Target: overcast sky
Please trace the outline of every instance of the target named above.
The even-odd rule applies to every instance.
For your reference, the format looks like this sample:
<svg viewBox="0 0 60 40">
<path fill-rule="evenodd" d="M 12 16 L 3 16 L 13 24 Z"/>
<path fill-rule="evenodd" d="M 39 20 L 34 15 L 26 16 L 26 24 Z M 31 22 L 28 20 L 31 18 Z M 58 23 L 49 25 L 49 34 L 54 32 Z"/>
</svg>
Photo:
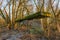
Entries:
<svg viewBox="0 0 60 40">
<path fill-rule="evenodd" d="M 0 5 L 0 8 L 3 10 L 7 3 L 7 2 L 6 0 L 3 0 L 3 2 L 2 5 Z M 33 0 L 30 0 L 30 2 L 28 4 L 32 4 L 34 6 L 34 9 L 32 10 L 37 11 L 35 10 L 36 6 L 34 4 Z M 56 7 L 56 4 L 57 4 L 58 0 L 55 0 L 54 4 L 53 5 Z M 9 12 L 8 9 L 9 9 L 8 6 L 6 7 L 7 12 Z M 59 7 L 60 10 L 60 2 L 59 3 L 58 7 Z M 10 12 L 12 12 L 12 5 L 10 7 L 11 7 L 11 11 Z M 2 0 L 0 0 L 0 4 Z M 11 15 L 11 17 L 13 16 Z M 8 1 L 9 2 L 9 0 Z M 37 1 L 36 2 L 37 3 Z M 45 1 L 46 1 L 46 0 Z M 59 1 L 60 1 L 60 0 Z M 47 2 L 46 3 L 47 3 Z"/>
<path fill-rule="evenodd" d="M 3 3 L 2 6 L 0 6 L 3 9 L 4 6 L 6 6 L 7 2 L 6 0 L 3 0 Z M 55 0 L 55 2 L 54 2 L 54 7 L 56 5 L 58 0 Z M 32 1 L 29 3 L 32 4 L 35 3 Z M 60 2 L 59 2 L 59 6 L 58 7 L 60 8 Z M 0 0 L 0 3 L 2 0 Z M 8 0 L 9 1 L 9 0 Z M 60 1 L 60 0 L 59 1 Z"/>
<path fill-rule="evenodd" d="M 3 0 L 3 3 L 2 6 L 0 6 L 1 9 L 3 9 L 4 6 L 6 6 L 7 2 L 6 0 Z M 33 0 L 30 0 L 29 4 L 31 4 L 35 6 Z M 57 4 L 58 0 L 55 0 L 55 1 L 53 5 L 56 7 L 56 4 Z M 60 2 L 59 2 L 59 5 L 58 6 L 60 10 Z M 7 11 L 10 12 L 8 11 L 8 6 L 6 7 Z M 34 7 L 34 12 L 36 7 Z M 0 0 L 0 4 L 2 0 Z M 12 8 L 12 5 L 11 5 L 11 8 Z M 8 1 L 9 2 L 9 0 Z M 37 1 L 36 2 L 37 3 Z M 46 1 L 46 0 L 45 0 Z M 59 0 L 60 1 L 60 0 Z M 47 2 L 46 2 L 47 3 Z"/>
</svg>

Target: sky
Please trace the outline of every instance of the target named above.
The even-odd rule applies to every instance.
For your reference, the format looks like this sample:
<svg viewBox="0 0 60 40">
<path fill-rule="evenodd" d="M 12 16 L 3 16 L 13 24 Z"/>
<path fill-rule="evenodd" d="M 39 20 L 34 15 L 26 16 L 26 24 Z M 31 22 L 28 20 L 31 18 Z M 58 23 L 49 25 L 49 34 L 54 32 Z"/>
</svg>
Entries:
<svg viewBox="0 0 60 40">
<path fill-rule="evenodd" d="M 3 7 L 6 6 L 7 2 L 6 0 L 3 0 L 3 3 L 2 6 L 0 6 L 0 8 L 3 10 Z M 36 5 L 34 4 L 33 0 L 30 0 L 30 2 L 28 4 L 32 4 L 34 6 L 34 9 L 33 10 L 36 11 Z M 55 1 L 53 5 L 56 6 L 58 0 L 55 0 Z M 10 12 L 8 11 L 8 6 L 6 7 L 7 12 Z M 60 2 L 59 2 L 59 5 L 58 6 L 60 10 Z M 10 7 L 11 9 L 12 10 L 12 5 Z M 2 0 L 0 0 L 0 4 Z M 37 4 L 37 1 L 36 1 Z M 8 1 L 9 2 L 9 0 Z M 46 0 L 45 0 L 46 1 Z M 59 1 L 60 1 L 60 0 Z M 47 3 L 47 2 L 46 3 Z M 12 12 L 12 11 L 11 12 Z"/>
<path fill-rule="evenodd" d="M 3 0 L 3 3 L 2 6 L 0 6 L 3 9 L 4 6 L 6 6 L 7 2 L 6 0 Z M 29 4 L 34 4 L 33 0 L 31 0 L 31 2 L 29 2 Z M 53 4 L 55 6 L 57 4 L 57 0 L 55 0 L 54 4 Z M 60 2 L 59 2 L 59 6 L 58 7 L 60 8 Z M 0 0 L 0 3 L 2 0 Z M 37 1 L 36 1 L 37 4 Z M 9 0 L 8 1 L 9 2 Z M 60 0 L 59 0 L 60 1 Z M 35 6 L 35 5 L 34 6 Z"/>
</svg>

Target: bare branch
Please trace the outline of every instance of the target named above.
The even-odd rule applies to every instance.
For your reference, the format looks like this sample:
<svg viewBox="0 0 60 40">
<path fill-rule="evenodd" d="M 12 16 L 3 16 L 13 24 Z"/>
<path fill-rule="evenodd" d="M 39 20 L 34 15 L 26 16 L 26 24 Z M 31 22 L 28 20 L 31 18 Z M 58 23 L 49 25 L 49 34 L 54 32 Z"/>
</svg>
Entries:
<svg viewBox="0 0 60 40">
<path fill-rule="evenodd" d="M 11 2 L 12 1 L 9 1 L 4 8 L 5 9 Z"/>
<path fill-rule="evenodd" d="M 54 14 L 55 17 L 55 13 L 52 5 L 51 0 L 50 1 L 50 3 L 52 11 Z"/>
<path fill-rule="evenodd" d="M 39 10 L 39 8 L 35 2 L 34 0 L 34 3 L 39 11 L 41 11 L 42 8 L 44 4 L 43 2 L 41 7 L 40 8 Z"/>
<path fill-rule="evenodd" d="M 59 0 L 58 0 L 55 11 L 56 14 L 58 10 Z"/>
</svg>

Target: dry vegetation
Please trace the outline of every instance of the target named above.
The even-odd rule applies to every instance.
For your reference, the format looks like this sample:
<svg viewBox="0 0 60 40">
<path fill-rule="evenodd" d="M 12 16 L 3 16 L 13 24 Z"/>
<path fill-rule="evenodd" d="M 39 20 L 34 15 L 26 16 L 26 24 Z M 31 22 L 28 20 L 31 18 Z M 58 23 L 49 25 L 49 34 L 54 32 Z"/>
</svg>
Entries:
<svg viewBox="0 0 60 40">
<path fill-rule="evenodd" d="M 4 2 L 4 0 L 1 1 L 1 0 L 0 0 L 0 33 L 2 33 L 2 32 L 10 31 L 11 30 L 13 31 L 13 30 L 17 30 L 19 33 L 22 33 L 24 35 L 21 37 L 22 40 L 30 40 L 31 39 L 31 40 L 38 40 L 43 37 L 43 38 L 46 38 L 47 40 L 60 40 L 59 38 L 60 38 L 60 9 L 58 7 L 59 6 L 59 0 L 57 0 L 57 2 L 55 6 L 54 4 L 56 0 L 6 0 L 7 4 L 3 7 L 2 4 L 4 5 L 3 2 Z M 44 18 L 44 19 L 36 19 L 39 20 L 40 23 L 42 23 L 40 24 L 41 26 L 38 28 L 38 27 L 33 27 L 33 26 L 29 25 L 29 22 L 31 24 L 29 20 L 27 20 L 27 24 L 24 24 L 25 21 L 20 23 L 17 23 L 15 22 L 16 19 L 20 18 L 20 19 L 23 19 L 25 16 L 35 13 L 35 12 L 39 12 L 39 11 L 48 12 L 52 14 L 51 18 Z M 33 4 L 32 4 L 32 1 L 33 1 Z M 31 3 L 30 5 L 29 2 Z M 2 9 L 2 7 L 4 8 Z M 36 10 L 34 11 L 34 9 Z M 33 20 L 31 20 L 33 22 Z M 37 24 L 38 22 L 36 22 Z M 27 39 L 28 37 L 29 39 Z M 37 4 L 36 1 L 37 1 Z M 35 9 L 36 6 L 36 9 Z M 39 28 L 41 28 L 39 29 Z M 28 34 L 26 35 L 26 34 Z M 26 38 L 26 39 L 25 39 Z M 39 39 L 38 39 L 39 38 Z M 41 40 L 42 40 L 42 39 Z"/>
</svg>

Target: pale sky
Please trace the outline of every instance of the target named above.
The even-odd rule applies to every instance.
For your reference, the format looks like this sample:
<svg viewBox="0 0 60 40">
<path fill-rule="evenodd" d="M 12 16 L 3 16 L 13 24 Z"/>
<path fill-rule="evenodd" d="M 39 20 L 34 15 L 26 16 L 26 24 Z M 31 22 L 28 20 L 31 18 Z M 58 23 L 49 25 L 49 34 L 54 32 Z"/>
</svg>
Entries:
<svg viewBox="0 0 60 40">
<path fill-rule="evenodd" d="M 6 0 L 3 0 L 3 3 L 2 6 L 0 6 L 1 9 L 3 10 L 3 7 L 6 6 L 7 2 Z M 36 6 L 34 4 L 33 0 L 30 1 L 28 4 L 32 4 L 34 6 L 34 9 L 32 10 L 37 11 L 35 10 L 36 9 Z M 56 6 L 58 0 L 55 0 L 54 4 L 53 5 Z M 8 6 L 6 7 L 7 12 L 10 12 L 8 11 Z M 60 10 L 60 2 L 59 3 L 58 7 L 59 7 Z M 12 5 L 11 5 L 11 12 L 12 12 Z M 0 0 L 0 3 L 2 0 Z M 37 3 L 37 1 L 36 2 Z M 9 0 L 8 0 L 9 1 Z M 60 0 L 59 1 L 60 1 Z M 46 2 L 47 3 L 47 2 Z"/>
<path fill-rule="evenodd" d="M 3 0 L 3 3 L 2 6 L 0 6 L 3 9 L 4 6 L 6 6 L 7 2 L 6 0 Z M 33 0 L 31 0 L 31 2 L 29 2 L 29 4 L 34 4 Z M 57 0 L 55 0 L 54 4 L 53 4 L 55 6 L 57 4 Z M 59 2 L 59 6 L 58 7 L 60 8 L 60 2 Z M 0 3 L 2 0 L 0 0 Z M 8 0 L 9 1 L 9 0 Z M 60 1 L 60 0 L 59 0 Z M 35 5 L 34 6 L 35 6 Z M 7 9 L 8 9 L 8 8 Z"/>
</svg>

